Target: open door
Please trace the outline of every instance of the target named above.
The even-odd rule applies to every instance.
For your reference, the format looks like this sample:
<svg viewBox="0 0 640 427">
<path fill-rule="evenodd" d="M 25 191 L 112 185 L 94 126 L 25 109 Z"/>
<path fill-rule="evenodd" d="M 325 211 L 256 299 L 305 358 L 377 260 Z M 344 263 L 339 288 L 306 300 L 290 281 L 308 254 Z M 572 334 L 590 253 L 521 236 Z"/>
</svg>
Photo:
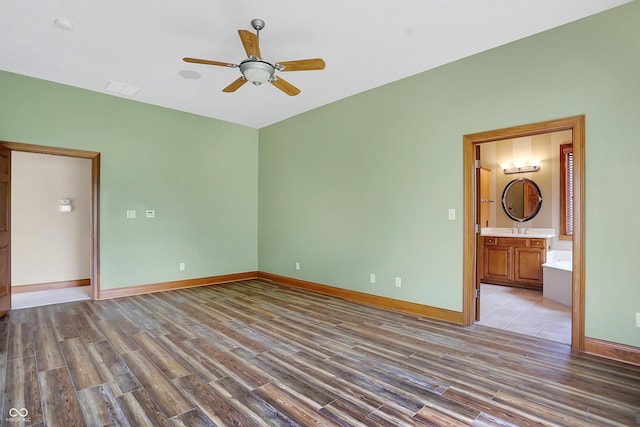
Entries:
<svg viewBox="0 0 640 427">
<path fill-rule="evenodd" d="M 11 277 L 10 268 L 11 264 L 10 259 L 10 202 L 11 154 L 11 150 L 0 144 L 0 317 L 4 316 L 11 308 Z"/>
<path fill-rule="evenodd" d="M 477 194 L 475 198 L 476 206 L 476 217 L 474 220 L 476 236 L 475 241 L 476 258 L 477 257 L 481 249 L 480 228 L 484 226 L 482 222 L 482 205 L 483 197 L 481 184 L 483 175 L 481 166 L 481 153 L 480 146 L 479 144 L 475 146 L 475 182 L 479 184 L 475 186 Z M 480 292 L 481 286 L 480 279 L 482 275 L 480 271 L 482 267 L 480 262 L 476 262 L 475 287 L 475 320 L 480 321 Z"/>
<path fill-rule="evenodd" d="M 479 212 L 479 228 L 489 227 L 491 220 L 491 203 L 495 202 L 491 198 L 491 189 L 490 185 L 491 179 L 491 169 L 481 166 L 477 168 L 477 181 L 479 184 L 477 188 L 479 192 L 477 198 L 479 205 L 477 212 Z M 476 243 L 477 247 L 477 253 L 476 290 L 476 299 L 475 320 L 480 322 L 480 308 L 481 282 L 483 263 L 483 254 L 479 252 L 483 250 L 481 236 L 477 235 Z M 480 154 L 478 151 L 476 163 L 480 166 Z M 480 145 L 475 147 L 479 151 Z"/>
<path fill-rule="evenodd" d="M 481 166 L 479 171 L 480 195 L 480 223 L 481 227 L 489 227 L 491 222 L 491 204 L 495 202 L 491 198 L 491 169 Z"/>
</svg>

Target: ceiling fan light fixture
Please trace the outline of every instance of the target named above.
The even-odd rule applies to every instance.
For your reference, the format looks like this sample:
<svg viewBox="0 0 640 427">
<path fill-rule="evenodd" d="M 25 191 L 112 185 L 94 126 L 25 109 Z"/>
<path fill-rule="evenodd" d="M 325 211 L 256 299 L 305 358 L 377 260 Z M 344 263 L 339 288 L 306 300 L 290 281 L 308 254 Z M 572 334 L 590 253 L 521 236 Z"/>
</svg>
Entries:
<svg viewBox="0 0 640 427">
<path fill-rule="evenodd" d="M 276 72 L 291 71 L 324 70 L 325 66 L 324 60 L 317 58 L 270 63 L 262 60 L 259 44 L 259 32 L 265 27 L 265 22 L 260 19 L 254 19 L 250 22 L 256 33 L 239 28 L 238 33 L 247 57 L 237 65 L 232 63 L 188 57 L 183 58 L 184 62 L 190 63 L 239 68 L 242 75 L 221 90 L 226 93 L 234 92 L 244 85 L 249 82 L 257 86 L 266 83 L 270 83 L 279 90 L 290 96 L 297 96 L 302 91 L 275 74 Z M 191 78 L 192 74 L 187 71 L 182 71 L 181 75 L 186 78 Z"/>
<path fill-rule="evenodd" d="M 268 82 L 272 77 L 274 75 L 275 69 L 272 65 L 264 61 L 256 60 L 246 60 L 240 64 L 240 70 L 246 80 L 256 85 Z"/>
</svg>

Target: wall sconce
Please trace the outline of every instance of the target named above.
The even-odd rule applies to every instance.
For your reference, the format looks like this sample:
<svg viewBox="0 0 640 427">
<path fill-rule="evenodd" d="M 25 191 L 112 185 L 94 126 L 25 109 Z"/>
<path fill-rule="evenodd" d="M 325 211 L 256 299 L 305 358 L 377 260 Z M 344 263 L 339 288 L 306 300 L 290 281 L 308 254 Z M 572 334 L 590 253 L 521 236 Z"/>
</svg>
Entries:
<svg viewBox="0 0 640 427">
<path fill-rule="evenodd" d="M 540 170 L 539 161 L 531 161 L 527 162 L 521 162 L 509 164 L 502 164 L 500 165 L 503 170 L 503 174 L 516 174 L 521 173 L 536 172 Z"/>
<path fill-rule="evenodd" d="M 60 199 L 59 204 L 59 211 L 62 212 L 67 213 L 72 212 L 72 203 L 71 199 L 65 199 Z"/>
</svg>

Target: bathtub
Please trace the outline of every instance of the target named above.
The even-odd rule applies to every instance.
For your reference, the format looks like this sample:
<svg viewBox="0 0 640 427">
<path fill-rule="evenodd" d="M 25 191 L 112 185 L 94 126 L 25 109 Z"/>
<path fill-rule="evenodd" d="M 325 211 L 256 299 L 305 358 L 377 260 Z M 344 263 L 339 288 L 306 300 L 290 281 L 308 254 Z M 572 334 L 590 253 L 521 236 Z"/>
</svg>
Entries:
<svg viewBox="0 0 640 427">
<path fill-rule="evenodd" d="M 555 250 L 547 252 L 547 261 L 542 265 L 543 269 L 543 297 L 571 307 L 572 293 L 572 251 Z"/>
</svg>

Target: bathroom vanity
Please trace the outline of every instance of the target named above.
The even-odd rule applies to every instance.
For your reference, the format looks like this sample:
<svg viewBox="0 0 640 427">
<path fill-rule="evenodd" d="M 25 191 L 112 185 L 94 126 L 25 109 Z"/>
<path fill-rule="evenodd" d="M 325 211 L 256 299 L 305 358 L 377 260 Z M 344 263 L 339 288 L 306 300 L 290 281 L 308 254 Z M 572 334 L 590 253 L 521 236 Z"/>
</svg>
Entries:
<svg viewBox="0 0 640 427">
<path fill-rule="evenodd" d="M 555 230 L 551 228 L 527 228 L 524 224 L 532 224 L 532 220 L 539 214 L 542 204 L 542 195 L 539 187 L 533 180 L 526 178 L 516 178 L 509 182 L 504 189 L 502 197 L 502 205 L 504 212 L 516 226 L 512 228 L 497 228 L 489 227 L 481 229 L 477 255 L 478 275 L 483 283 L 520 287 L 538 290 L 543 290 L 543 265 L 546 261 L 551 239 L 555 236 Z M 504 173 L 521 173 L 519 172 L 508 172 Z"/>
<path fill-rule="evenodd" d="M 543 270 L 542 266 L 546 261 L 546 255 L 549 248 L 549 240 L 554 234 L 552 229 L 497 229 L 482 229 L 480 240 L 479 260 L 481 282 L 486 283 L 528 288 L 539 290 L 543 290 Z"/>
</svg>

